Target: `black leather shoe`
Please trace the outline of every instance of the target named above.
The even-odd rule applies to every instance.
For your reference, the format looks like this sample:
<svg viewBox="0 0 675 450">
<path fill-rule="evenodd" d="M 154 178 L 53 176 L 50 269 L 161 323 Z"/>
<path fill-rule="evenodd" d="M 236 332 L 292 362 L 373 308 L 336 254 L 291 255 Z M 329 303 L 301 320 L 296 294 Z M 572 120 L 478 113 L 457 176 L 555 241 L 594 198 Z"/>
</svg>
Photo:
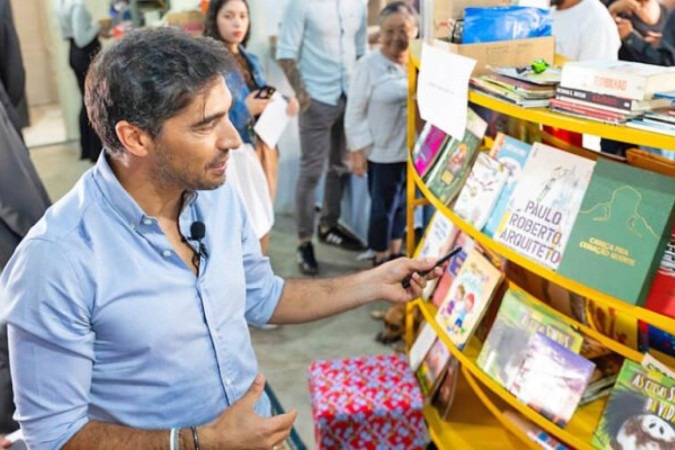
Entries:
<svg viewBox="0 0 675 450">
<path fill-rule="evenodd" d="M 318 237 L 320 242 L 347 250 L 360 251 L 365 250 L 365 246 L 362 241 L 355 236 L 350 231 L 339 225 L 331 227 L 327 227 L 319 226 L 318 231 Z"/>
<path fill-rule="evenodd" d="M 306 275 L 316 275 L 319 271 L 317 262 L 315 258 L 312 242 L 305 242 L 300 245 L 297 249 L 297 259 L 299 267 L 302 273 Z"/>
</svg>

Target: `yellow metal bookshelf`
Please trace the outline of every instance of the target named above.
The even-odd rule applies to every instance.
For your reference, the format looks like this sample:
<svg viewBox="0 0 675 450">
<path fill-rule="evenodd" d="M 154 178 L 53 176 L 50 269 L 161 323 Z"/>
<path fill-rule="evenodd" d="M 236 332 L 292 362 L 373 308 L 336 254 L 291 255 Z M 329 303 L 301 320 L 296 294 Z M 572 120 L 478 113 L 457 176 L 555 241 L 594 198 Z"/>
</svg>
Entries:
<svg viewBox="0 0 675 450">
<path fill-rule="evenodd" d="M 441 421 L 433 407 L 425 407 L 424 413 L 429 425 L 431 437 L 440 449 L 466 448 L 490 448 L 477 445 L 474 441 L 478 435 L 484 442 L 501 442 L 504 449 L 515 444 L 515 448 L 531 447 L 532 443 L 504 414 L 505 409 L 515 409 L 538 426 L 575 449 L 591 449 L 592 435 L 603 411 L 607 399 L 601 399 L 578 408 L 566 429 L 560 428 L 517 399 L 500 385 L 495 382 L 475 364 L 482 344 L 474 337 L 463 350 L 457 349 L 435 322 L 436 308 L 428 302 L 418 300 L 408 309 L 418 308 L 462 365 L 461 389 L 470 389 L 462 394 L 479 400 L 485 412 L 492 416 L 482 424 L 473 420 L 471 427 L 463 428 L 453 411 L 465 407 L 459 393 L 454 400 L 456 405 L 447 421 Z M 675 320 L 640 307 L 634 306 L 565 277 L 535 262 L 487 236 L 462 219 L 433 195 L 419 176 L 409 157 L 407 172 L 407 254 L 413 254 L 415 243 L 413 213 L 416 206 L 430 204 L 447 217 L 462 231 L 486 249 L 538 276 L 579 295 L 634 319 L 646 322 L 671 334 L 675 334 Z M 522 108 L 477 92 L 469 92 L 469 102 L 527 122 L 610 138 L 615 140 L 671 150 L 675 150 L 675 138 L 664 135 L 617 125 L 611 125 L 564 115 L 542 108 Z M 418 126 L 417 108 L 415 94 L 422 42 L 417 41 L 412 47 L 409 69 L 408 116 L 408 141 L 409 153 L 413 150 Z M 551 308 L 546 303 L 536 300 L 586 336 L 596 340 L 618 354 L 639 362 L 642 354 Z M 407 340 L 412 341 L 411 318 L 407 320 Z M 523 290 L 508 279 L 508 288 Z M 660 358 L 673 367 L 673 359 Z M 422 193 L 422 198 L 417 198 L 417 192 Z"/>
</svg>

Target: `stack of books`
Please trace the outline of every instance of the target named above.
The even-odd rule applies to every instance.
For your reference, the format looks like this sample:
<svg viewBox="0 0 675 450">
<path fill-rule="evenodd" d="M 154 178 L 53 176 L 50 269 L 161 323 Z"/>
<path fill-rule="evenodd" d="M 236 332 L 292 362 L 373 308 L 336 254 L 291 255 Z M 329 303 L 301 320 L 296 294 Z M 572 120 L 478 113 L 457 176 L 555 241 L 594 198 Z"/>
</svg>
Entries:
<svg viewBox="0 0 675 450">
<path fill-rule="evenodd" d="M 675 137 L 675 106 L 662 108 L 651 111 L 645 113 L 643 117 L 634 119 L 628 122 L 626 126 L 642 129 L 653 132 L 669 135 Z"/>
<path fill-rule="evenodd" d="M 471 89 L 510 103 L 526 108 L 545 107 L 549 105 L 549 100 L 555 96 L 557 83 L 560 79 L 556 77 L 549 77 L 543 78 L 535 74 L 512 68 L 502 68 L 496 67 L 491 69 L 493 73 L 471 78 L 470 83 Z"/>
<path fill-rule="evenodd" d="M 550 108 L 561 113 L 614 124 L 624 123 L 659 108 L 670 107 L 670 99 L 656 97 L 655 93 L 675 90 L 675 67 L 664 67 L 624 61 L 584 61 L 566 63 L 562 68 L 561 82 L 556 91 L 555 98 L 550 101 Z"/>
</svg>

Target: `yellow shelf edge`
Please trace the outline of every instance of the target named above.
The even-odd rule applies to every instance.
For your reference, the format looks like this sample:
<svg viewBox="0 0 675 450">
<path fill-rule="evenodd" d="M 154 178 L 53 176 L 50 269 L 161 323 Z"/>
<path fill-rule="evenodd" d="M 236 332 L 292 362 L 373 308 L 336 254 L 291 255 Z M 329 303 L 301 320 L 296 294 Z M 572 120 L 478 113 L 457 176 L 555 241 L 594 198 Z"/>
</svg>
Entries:
<svg viewBox="0 0 675 450">
<path fill-rule="evenodd" d="M 431 310 L 436 308 L 434 306 L 418 299 L 415 301 L 426 320 L 432 327 L 451 353 L 473 376 L 510 406 L 522 414 L 531 421 L 541 428 L 562 441 L 567 443 L 577 449 L 585 449 L 592 450 L 590 443 L 564 429 L 559 427 L 544 417 L 535 412 L 528 406 L 520 402 L 514 396 L 501 386 L 497 384 L 486 374 L 470 359 L 452 343 L 435 320 L 435 316 Z M 600 417 L 596 418 L 599 422 Z"/>
<path fill-rule="evenodd" d="M 638 306 L 631 305 L 618 299 L 563 276 L 552 270 L 544 267 L 502 244 L 495 241 L 476 229 L 457 215 L 437 198 L 426 186 L 417 173 L 413 171 L 413 179 L 415 183 L 432 205 L 440 211 L 447 217 L 463 232 L 487 249 L 517 264 L 531 272 L 577 294 L 613 308 L 632 317 L 646 322 L 668 333 L 675 335 L 675 320 Z"/>
</svg>

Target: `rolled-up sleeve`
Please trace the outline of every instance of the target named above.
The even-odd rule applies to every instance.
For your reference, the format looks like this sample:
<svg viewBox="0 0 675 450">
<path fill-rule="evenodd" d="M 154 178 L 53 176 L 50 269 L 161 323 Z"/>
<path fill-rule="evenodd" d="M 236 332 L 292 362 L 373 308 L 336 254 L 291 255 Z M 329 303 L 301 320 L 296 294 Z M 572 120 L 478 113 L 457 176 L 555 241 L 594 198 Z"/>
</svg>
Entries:
<svg viewBox="0 0 675 450">
<path fill-rule="evenodd" d="M 86 424 L 94 356 L 93 350 L 94 334 L 90 325 L 90 311 L 86 299 L 92 297 L 83 291 L 79 282 L 82 276 L 56 243 L 39 240 L 34 240 L 23 245 L 7 266 L 0 280 L 0 299 L 3 309 L 3 326 L 7 325 L 11 374 L 13 380 L 16 409 L 15 418 L 20 422 L 29 448 L 44 449 L 60 449 Z M 29 272 L 40 274 L 39 278 L 25 275 Z"/>
<path fill-rule="evenodd" d="M 354 151 L 363 149 L 373 144 L 373 139 L 367 118 L 369 100 L 372 92 L 372 88 L 368 60 L 366 59 L 358 62 L 350 84 L 344 121 L 348 147 L 350 151 Z"/>
<path fill-rule="evenodd" d="M 242 245 L 244 269 L 246 281 L 246 307 L 245 316 L 248 323 L 255 325 L 260 325 L 268 323 L 280 299 L 284 285 L 284 280 L 273 273 L 269 258 L 261 254 L 259 242 L 251 225 L 246 217 L 246 213 L 242 210 L 241 214 L 245 218 L 242 230 Z"/>
<path fill-rule="evenodd" d="M 306 0 L 290 0 L 285 9 L 283 19 L 281 23 L 279 41 L 277 49 L 277 59 L 290 59 L 297 60 L 302 43 L 304 32 L 307 9 Z"/>
</svg>

